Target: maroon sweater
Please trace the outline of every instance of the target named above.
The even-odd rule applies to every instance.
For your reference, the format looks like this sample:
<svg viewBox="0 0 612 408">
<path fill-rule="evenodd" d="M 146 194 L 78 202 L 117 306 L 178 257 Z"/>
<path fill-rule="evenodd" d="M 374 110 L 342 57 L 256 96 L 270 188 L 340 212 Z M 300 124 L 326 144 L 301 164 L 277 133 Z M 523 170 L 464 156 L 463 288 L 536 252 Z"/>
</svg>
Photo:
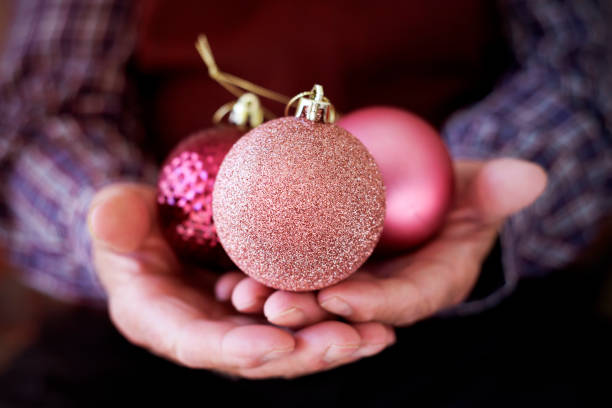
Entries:
<svg viewBox="0 0 612 408">
<path fill-rule="evenodd" d="M 502 52 L 504 48 L 495 8 L 490 0 L 331 1 L 319 0 L 304 2 L 269 0 L 247 2 L 232 0 L 210 3 L 200 0 L 150 0 L 142 3 L 138 42 L 135 62 L 140 74 L 145 74 L 143 85 L 151 130 L 160 137 L 160 147 L 164 152 L 180 138 L 197 129 L 210 125 L 210 118 L 217 107 L 234 98 L 210 78 L 194 47 L 198 33 L 207 34 L 220 69 L 290 96 L 311 88 L 315 82 L 324 85 L 326 94 L 340 111 L 346 112 L 365 105 L 376 104 L 397 105 L 413 111 L 438 124 L 454 109 L 487 91 L 503 67 Z M 264 101 L 267 106 L 280 113 L 283 107 L 275 102 Z"/>
</svg>

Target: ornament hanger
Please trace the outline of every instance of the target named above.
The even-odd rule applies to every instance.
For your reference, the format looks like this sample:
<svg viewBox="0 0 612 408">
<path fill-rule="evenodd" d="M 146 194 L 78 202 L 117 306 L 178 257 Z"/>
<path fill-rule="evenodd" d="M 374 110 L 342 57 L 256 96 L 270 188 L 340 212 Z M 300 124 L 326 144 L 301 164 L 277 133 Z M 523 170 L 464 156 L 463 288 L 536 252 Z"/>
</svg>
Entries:
<svg viewBox="0 0 612 408">
<path fill-rule="evenodd" d="M 336 112 L 334 107 L 328 98 L 324 96 L 323 87 L 316 83 L 310 91 L 302 92 L 292 98 L 286 105 L 284 113 L 285 116 L 289 116 L 289 112 L 292 106 L 297 102 L 298 103 L 294 117 L 304 117 L 309 120 L 317 122 L 330 123 L 334 123 L 336 118 Z"/>
<path fill-rule="evenodd" d="M 196 44 L 196 48 L 204 62 L 207 66 L 210 77 L 214 79 L 236 97 L 240 97 L 246 91 L 283 104 L 287 104 L 291 98 L 284 95 L 259 86 L 251 82 L 233 75 L 220 71 L 216 63 L 209 43 L 205 35 L 201 33 L 198 37 Z"/>
<path fill-rule="evenodd" d="M 196 48 L 202 59 L 208 68 L 209 76 L 221 85 L 229 92 L 238 98 L 249 93 L 278 102 L 285 105 L 285 117 L 291 108 L 297 101 L 296 116 L 299 117 L 303 116 L 312 121 L 320 121 L 326 123 L 333 123 L 338 115 L 335 108 L 323 94 L 323 89 L 321 85 L 315 84 L 311 91 L 303 92 L 291 98 L 277 92 L 264 88 L 242 78 L 220 71 L 215 60 L 206 35 L 200 34 L 196 42 Z M 213 122 L 218 123 L 235 106 L 242 106 L 240 100 L 228 103 L 219 108 L 213 117 Z M 267 120 L 277 117 L 270 111 L 260 104 L 257 108 L 263 110 L 263 115 Z"/>
<path fill-rule="evenodd" d="M 225 104 L 218 109 L 213 116 L 213 123 L 218 124 L 220 123 L 225 115 L 229 113 L 229 122 L 238 126 L 254 128 L 262 123 L 265 115 L 263 108 L 258 97 L 252 93 L 245 93 L 239 97 L 237 101 L 233 101 Z"/>
</svg>

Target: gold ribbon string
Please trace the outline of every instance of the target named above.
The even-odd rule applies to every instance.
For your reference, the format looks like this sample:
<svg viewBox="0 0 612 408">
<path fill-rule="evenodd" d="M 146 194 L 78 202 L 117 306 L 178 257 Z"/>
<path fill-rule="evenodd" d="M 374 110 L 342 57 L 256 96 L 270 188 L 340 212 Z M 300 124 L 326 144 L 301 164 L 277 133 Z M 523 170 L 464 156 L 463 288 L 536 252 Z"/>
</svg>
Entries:
<svg viewBox="0 0 612 408">
<path fill-rule="evenodd" d="M 260 96 L 280 103 L 286 105 L 291 99 L 284 95 L 259 86 L 239 77 L 220 71 L 216 63 L 209 43 L 205 35 L 201 33 L 198 37 L 196 44 L 196 48 L 204 62 L 207 66 L 210 77 L 217 81 L 221 85 L 236 97 L 240 97 L 245 91 L 253 93 Z"/>
</svg>

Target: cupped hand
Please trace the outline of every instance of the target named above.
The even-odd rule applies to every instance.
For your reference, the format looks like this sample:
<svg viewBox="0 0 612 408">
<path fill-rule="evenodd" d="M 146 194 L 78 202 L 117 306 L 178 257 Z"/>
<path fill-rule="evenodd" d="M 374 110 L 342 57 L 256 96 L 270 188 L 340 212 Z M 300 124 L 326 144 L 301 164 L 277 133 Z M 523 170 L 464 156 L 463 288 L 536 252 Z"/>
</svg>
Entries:
<svg viewBox="0 0 612 408">
<path fill-rule="evenodd" d="M 396 326 L 408 325 L 459 303 L 468 296 L 479 275 L 482 264 L 494 243 L 499 230 L 506 218 L 534 202 L 545 188 L 547 177 L 541 167 L 527 161 L 506 158 L 487 161 L 458 161 L 454 164 L 456 187 L 454 204 L 442 229 L 430 242 L 413 252 L 381 261 L 369 263 L 346 280 L 318 292 L 294 293 L 272 290 L 249 278 L 240 278 L 235 274 L 224 275 L 217 283 L 218 298 L 230 298 L 237 310 L 252 313 L 263 312 L 270 322 L 280 325 L 296 327 L 314 323 L 335 314 L 354 322 L 366 322 L 377 321 Z"/>
<path fill-rule="evenodd" d="M 128 340 L 168 359 L 189 367 L 210 369 L 230 375 L 250 378 L 293 377 L 327 369 L 379 352 L 394 341 L 394 332 L 389 326 L 378 323 L 347 324 L 335 321 L 322 321 L 294 332 L 275 327 L 264 320 L 238 313 L 227 303 L 215 299 L 214 290 L 215 274 L 205 270 L 186 270 L 177 260 L 161 234 L 156 221 L 155 189 L 146 185 L 121 183 L 109 186 L 101 190 L 93 199 L 88 216 L 88 224 L 91 232 L 93 256 L 97 275 L 108 296 L 109 313 L 113 322 Z M 221 284 L 217 289 L 224 290 Z"/>
</svg>

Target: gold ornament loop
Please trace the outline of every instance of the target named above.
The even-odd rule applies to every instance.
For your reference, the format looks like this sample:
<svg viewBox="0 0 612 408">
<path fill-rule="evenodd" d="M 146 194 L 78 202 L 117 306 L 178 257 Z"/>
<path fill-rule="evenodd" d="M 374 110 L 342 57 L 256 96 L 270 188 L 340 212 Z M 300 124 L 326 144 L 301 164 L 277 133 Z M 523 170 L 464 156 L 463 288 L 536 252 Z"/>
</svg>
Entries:
<svg viewBox="0 0 612 408">
<path fill-rule="evenodd" d="M 306 91 L 298 94 L 291 98 L 289 102 L 286 104 L 284 112 L 284 116 L 289 116 L 289 112 L 291 107 L 300 99 L 306 97 L 310 97 L 313 95 L 312 91 Z"/>
<path fill-rule="evenodd" d="M 219 124 L 225 116 L 229 113 L 229 122 L 238 126 L 253 128 L 263 123 L 266 113 L 257 96 L 251 93 L 245 93 L 239 97 L 238 100 L 227 103 L 220 107 L 213 115 L 213 123 Z"/>
<path fill-rule="evenodd" d="M 217 109 L 217 110 L 213 115 L 213 116 L 212 120 L 215 125 L 220 124 L 223 119 L 232 109 L 236 102 L 237 101 L 232 101 L 223 105 Z"/>
<path fill-rule="evenodd" d="M 336 112 L 335 108 L 328 98 L 324 96 L 323 87 L 316 83 L 311 90 L 299 93 L 289 100 L 285 107 L 284 116 L 289 116 L 289 112 L 292 106 L 297 102 L 298 104 L 296 108 L 295 116 L 300 117 L 304 116 L 308 120 L 326 123 L 334 123 L 336 119 Z"/>
<path fill-rule="evenodd" d="M 300 117 L 304 116 L 309 120 L 333 124 L 339 115 L 327 97 L 323 96 L 323 86 L 315 84 L 311 91 L 303 92 L 291 98 L 284 95 L 259 86 L 251 82 L 233 75 L 220 71 L 214 58 L 207 36 L 200 34 L 196 42 L 196 48 L 208 69 L 209 76 L 233 95 L 238 98 L 247 93 L 254 94 L 280 103 L 285 104 L 285 116 L 288 116 L 290 109 L 297 101 L 296 116 Z M 219 123 L 226 114 L 231 111 L 234 106 L 235 102 L 231 102 L 219 108 L 212 118 L 215 123 Z M 270 111 L 262 106 L 263 114 L 266 119 L 272 119 L 276 116 Z"/>
</svg>

